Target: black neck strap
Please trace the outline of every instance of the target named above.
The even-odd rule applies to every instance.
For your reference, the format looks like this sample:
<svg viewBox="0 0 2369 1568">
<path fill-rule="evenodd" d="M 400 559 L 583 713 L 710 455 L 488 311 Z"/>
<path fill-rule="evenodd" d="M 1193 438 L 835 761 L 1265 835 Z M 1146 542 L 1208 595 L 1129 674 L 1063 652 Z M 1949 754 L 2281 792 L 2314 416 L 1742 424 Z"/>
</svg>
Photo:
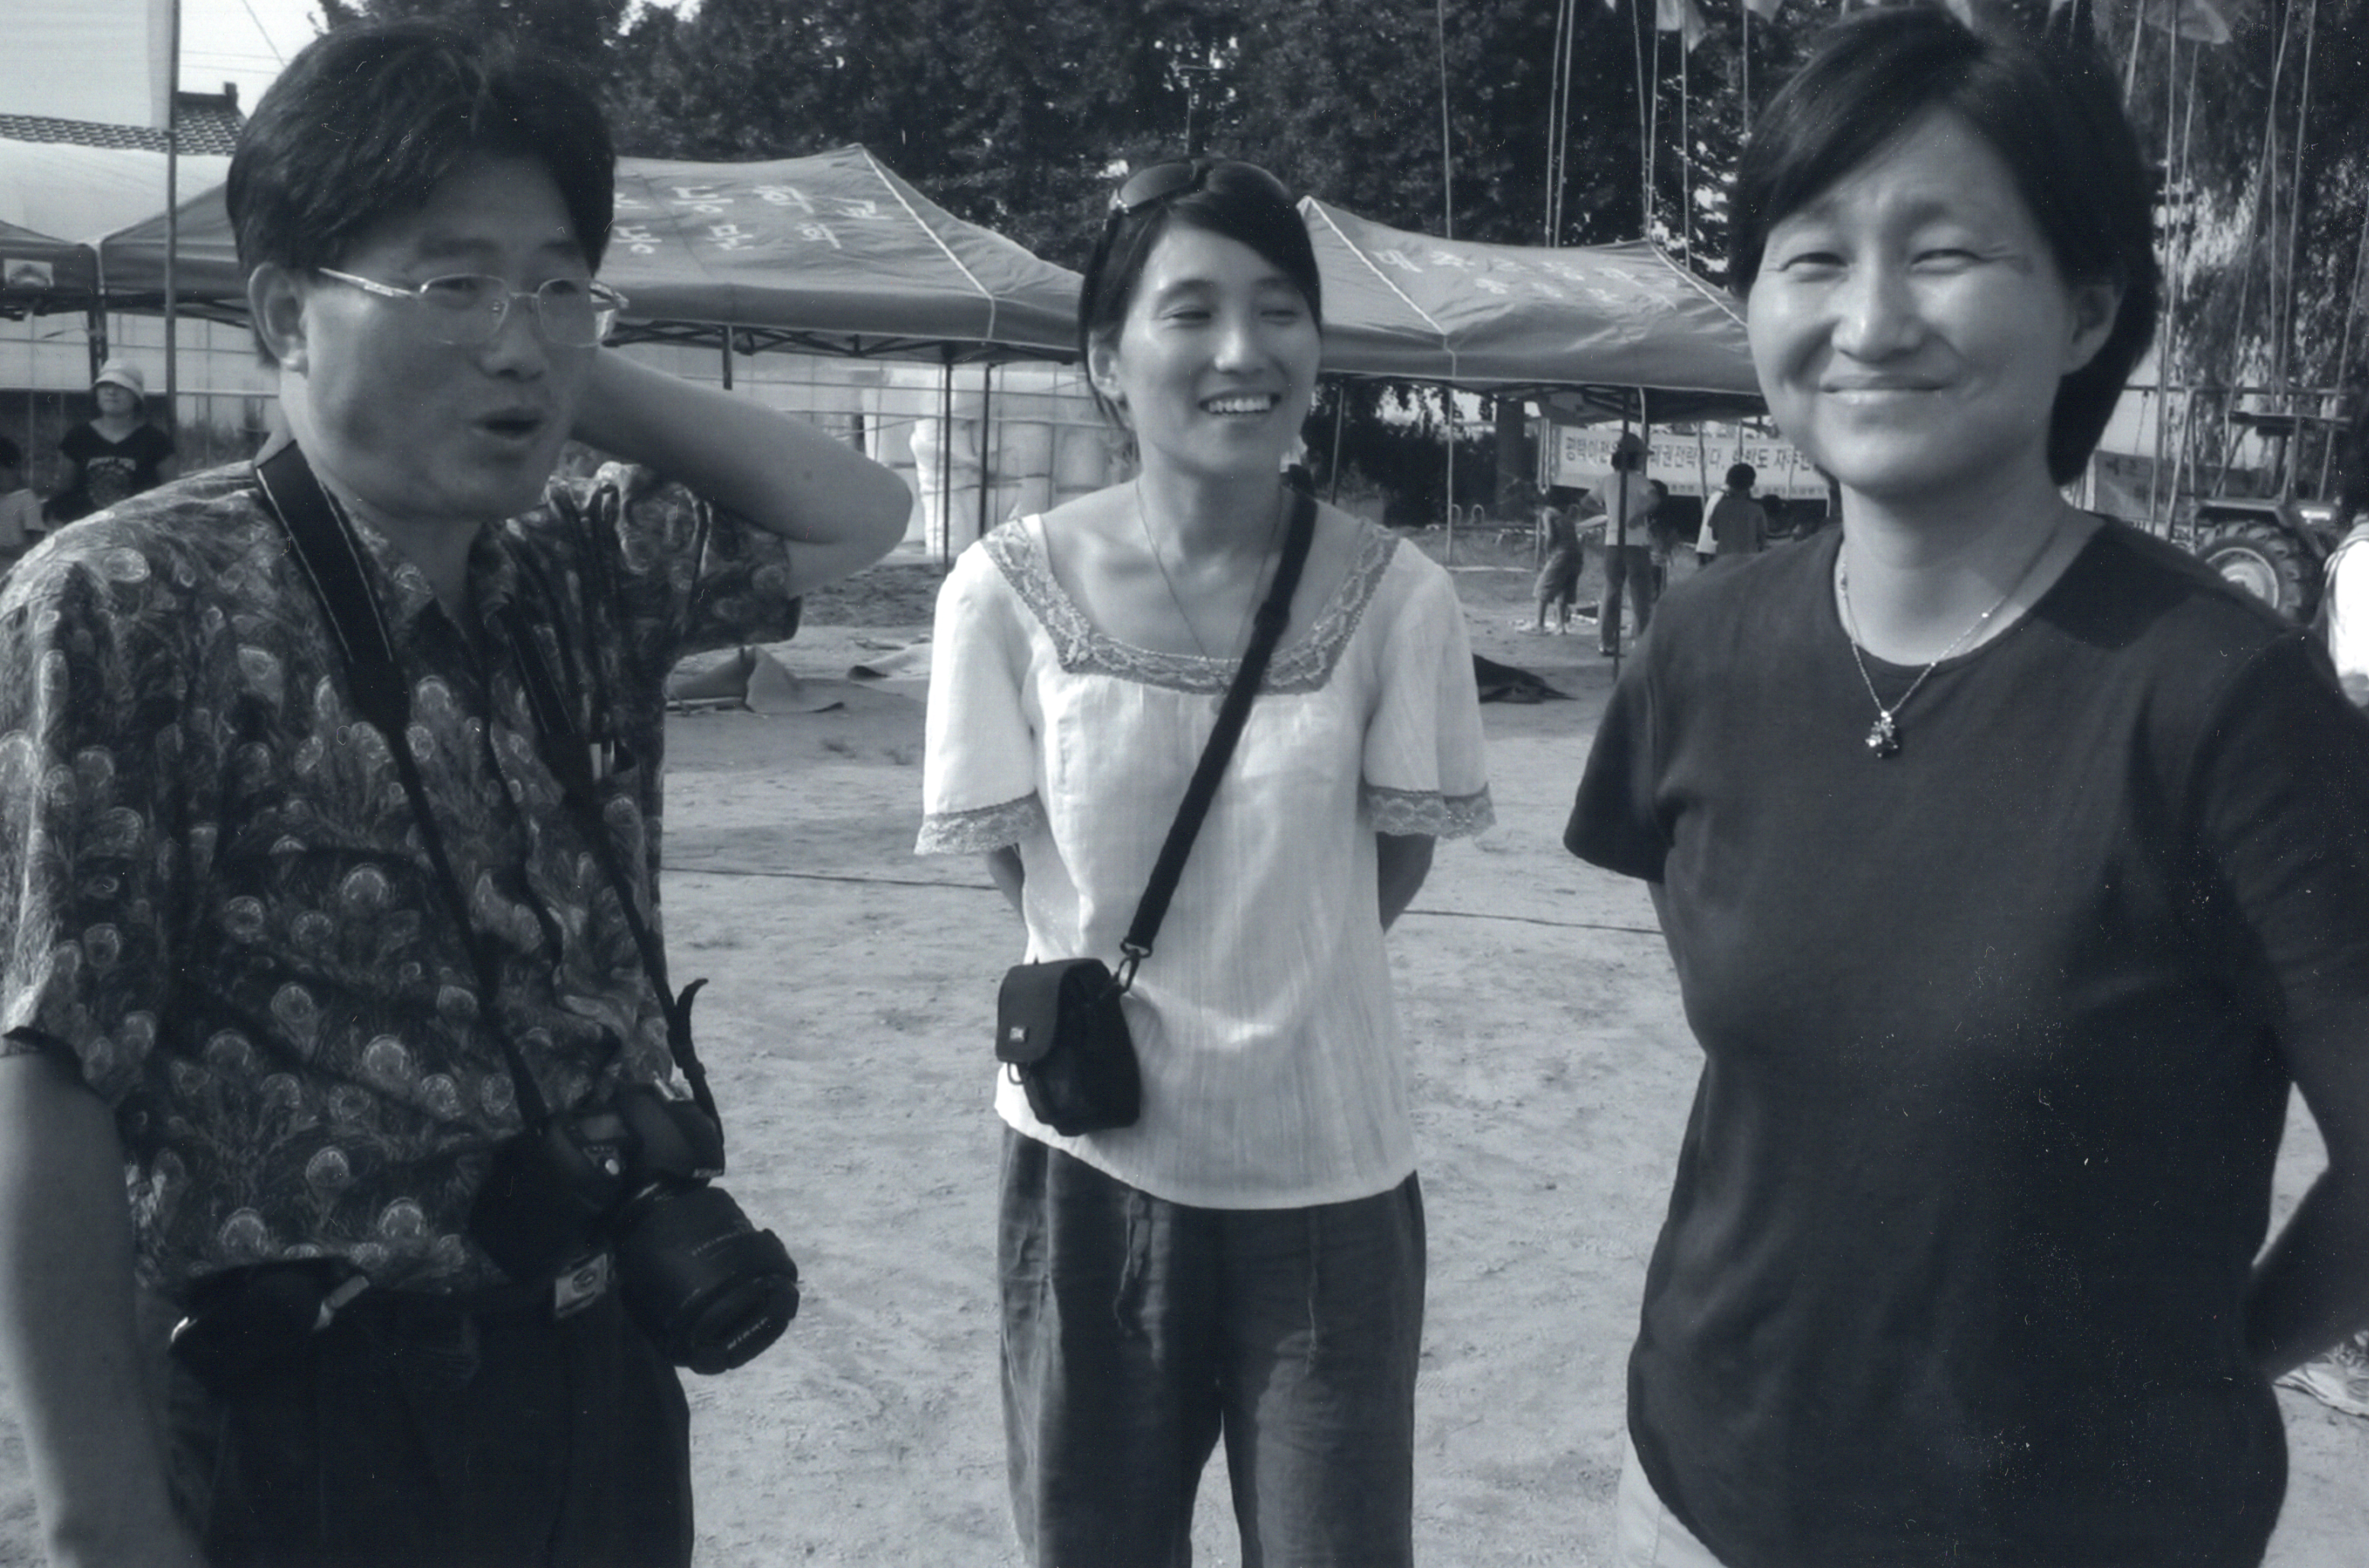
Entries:
<svg viewBox="0 0 2369 1568">
<path fill-rule="evenodd" d="M 257 464 L 258 483 L 286 532 L 343 657 L 354 704 L 386 740 L 431 863 L 476 970 L 483 1021 L 501 1047 L 527 1124 L 537 1127 L 549 1118 L 549 1104 L 498 1013 L 498 974 L 492 954 L 472 918 L 466 890 L 453 870 L 408 741 L 409 692 L 380 605 L 365 573 L 360 543 L 293 442 Z M 620 906 L 666 1018 L 670 1049 L 703 1111 L 722 1125 L 690 1039 L 691 1001 L 704 981 L 695 981 L 678 997 L 668 984 L 661 947 L 637 905 L 613 841 L 600 819 L 586 750 L 522 612 L 514 601 L 506 608 L 506 631 L 515 650 L 538 731 L 539 751 L 558 780 L 576 822 L 615 888 Z"/>
<path fill-rule="evenodd" d="M 1270 659 L 1288 624 L 1290 604 L 1312 543 L 1317 506 L 1311 494 L 1294 492 L 1292 517 L 1273 585 L 1254 616 L 1253 635 L 1241 666 L 1223 698 L 1216 724 L 1198 761 L 1122 944 L 1122 983 L 1131 980 L 1135 967 L 1150 953 L 1191 850 L 1241 734 Z"/>
</svg>

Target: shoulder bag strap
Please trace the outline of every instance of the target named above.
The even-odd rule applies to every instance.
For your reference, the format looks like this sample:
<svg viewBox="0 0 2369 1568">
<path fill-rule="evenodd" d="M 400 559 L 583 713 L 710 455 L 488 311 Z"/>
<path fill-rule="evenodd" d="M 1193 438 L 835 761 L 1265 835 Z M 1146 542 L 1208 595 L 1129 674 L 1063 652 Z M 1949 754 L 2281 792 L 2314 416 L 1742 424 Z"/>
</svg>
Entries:
<svg viewBox="0 0 2369 1568">
<path fill-rule="evenodd" d="M 1267 596 L 1255 613 L 1253 635 L 1240 668 L 1223 699 L 1218 717 L 1122 944 L 1123 962 L 1117 977 L 1122 988 L 1131 983 L 1137 965 L 1150 954 L 1187 858 L 1243 727 L 1273 653 L 1288 625 L 1290 604 L 1312 543 L 1317 506 L 1310 493 L 1295 492 L 1293 515 L 1275 580 Z"/>
</svg>

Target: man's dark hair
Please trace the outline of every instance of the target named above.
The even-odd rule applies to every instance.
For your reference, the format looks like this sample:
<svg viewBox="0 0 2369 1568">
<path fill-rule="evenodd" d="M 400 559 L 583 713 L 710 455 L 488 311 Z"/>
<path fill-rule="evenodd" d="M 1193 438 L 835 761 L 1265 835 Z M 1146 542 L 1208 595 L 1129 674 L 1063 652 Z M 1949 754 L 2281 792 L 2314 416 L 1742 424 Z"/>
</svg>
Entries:
<svg viewBox="0 0 2369 1568">
<path fill-rule="evenodd" d="M 1757 482 L 1757 469 L 1751 464 L 1737 462 L 1726 471 L 1724 485 L 1729 488 L 1748 491 Z"/>
<path fill-rule="evenodd" d="M 2065 279 L 2074 285 L 2111 282 L 2121 289 L 2120 309 L 2108 338 L 2086 366 L 2062 378 L 2052 413 L 2047 456 L 2051 477 L 2061 486 L 2077 478 L 2100 437 L 2130 372 L 2151 341 L 2159 301 L 2159 271 L 2153 247 L 2152 180 L 2113 82 L 2092 52 L 2003 29 L 1975 31 L 1937 6 L 1896 6 L 1858 13 L 1826 29 L 1802 67 L 1769 101 L 1739 165 L 1732 206 L 1730 282 L 1738 295 L 1749 295 L 1771 229 L 1873 158 L 1928 114 L 1947 110 L 1963 118 L 2004 161 Z"/>
<path fill-rule="evenodd" d="M 557 187 L 588 265 L 597 269 L 607 243 L 614 202 L 614 151 L 600 108 L 564 65 L 550 56 L 439 22 L 408 20 L 344 26 L 304 48 L 264 95 L 241 132 L 224 192 L 241 266 L 247 272 L 269 262 L 297 269 L 337 266 L 374 224 L 424 206 L 440 185 L 476 158 L 526 156 L 544 166 Z"/>
</svg>

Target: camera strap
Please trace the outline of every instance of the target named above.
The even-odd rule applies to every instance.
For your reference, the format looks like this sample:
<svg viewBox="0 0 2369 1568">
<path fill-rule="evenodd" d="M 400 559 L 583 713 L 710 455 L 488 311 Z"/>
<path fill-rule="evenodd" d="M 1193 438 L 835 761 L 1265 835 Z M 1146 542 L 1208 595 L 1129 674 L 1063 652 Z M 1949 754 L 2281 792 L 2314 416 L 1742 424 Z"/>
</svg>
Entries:
<svg viewBox="0 0 2369 1568">
<path fill-rule="evenodd" d="M 467 895 L 451 863 L 408 741 L 409 692 L 380 605 L 363 568 L 360 544 L 297 446 L 292 441 L 255 465 L 258 485 L 291 541 L 292 551 L 315 593 L 344 660 L 354 705 L 386 740 L 437 878 L 451 906 L 476 974 L 484 1016 L 505 1058 L 527 1126 L 540 1126 L 550 1118 L 549 1104 L 509 1032 L 498 1024 L 498 973 L 492 954 L 471 917 Z M 722 1124 L 689 1039 L 689 1001 L 703 982 L 695 982 L 678 998 L 668 985 L 656 938 L 642 916 L 592 796 L 587 754 L 515 602 L 505 624 L 518 654 L 531 707 L 534 709 L 544 761 L 559 779 L 578 826 L 616 889 L 622 910 L 666 1016 L 670 1047 L 703 1112 Z"/>
<path fill-rule="evenodd" d="M 721 1128 L 721 1116 L 691 1039 L 690 1018 L 692 1001 L 707 981 L 694 979 L 677 994 L 669 982 L 662 945 L 638 907 L 613 839 L 604 825 L 595 792 L 588 746 L 533 636 L 533 628 L 517 600 L 503 606 L 501 615 L 517 656 L 530 707 L 534 711 L 544 758 L 556 778 L 581 832 L 615 888 L 623 915 L 665 1013 L 670 1051 L 701 1109 Z"/>
</svg>

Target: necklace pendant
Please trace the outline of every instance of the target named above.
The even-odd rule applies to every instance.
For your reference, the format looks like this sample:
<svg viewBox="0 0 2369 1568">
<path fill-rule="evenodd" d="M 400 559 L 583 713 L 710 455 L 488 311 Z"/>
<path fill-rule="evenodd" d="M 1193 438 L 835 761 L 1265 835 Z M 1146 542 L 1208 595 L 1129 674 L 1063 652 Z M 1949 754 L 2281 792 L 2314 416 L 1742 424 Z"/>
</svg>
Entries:
<svg viewBox="0 0 2369 1568">
<path fill-rule="evenodd" d="M 1887 759 L 1898 754 L 1902 749 L 1898 730 L 1891 712 L 1880 710 L 1878 715 L 1864 738 L 1864 743 L 1877 759 Z"/>
</svg>

